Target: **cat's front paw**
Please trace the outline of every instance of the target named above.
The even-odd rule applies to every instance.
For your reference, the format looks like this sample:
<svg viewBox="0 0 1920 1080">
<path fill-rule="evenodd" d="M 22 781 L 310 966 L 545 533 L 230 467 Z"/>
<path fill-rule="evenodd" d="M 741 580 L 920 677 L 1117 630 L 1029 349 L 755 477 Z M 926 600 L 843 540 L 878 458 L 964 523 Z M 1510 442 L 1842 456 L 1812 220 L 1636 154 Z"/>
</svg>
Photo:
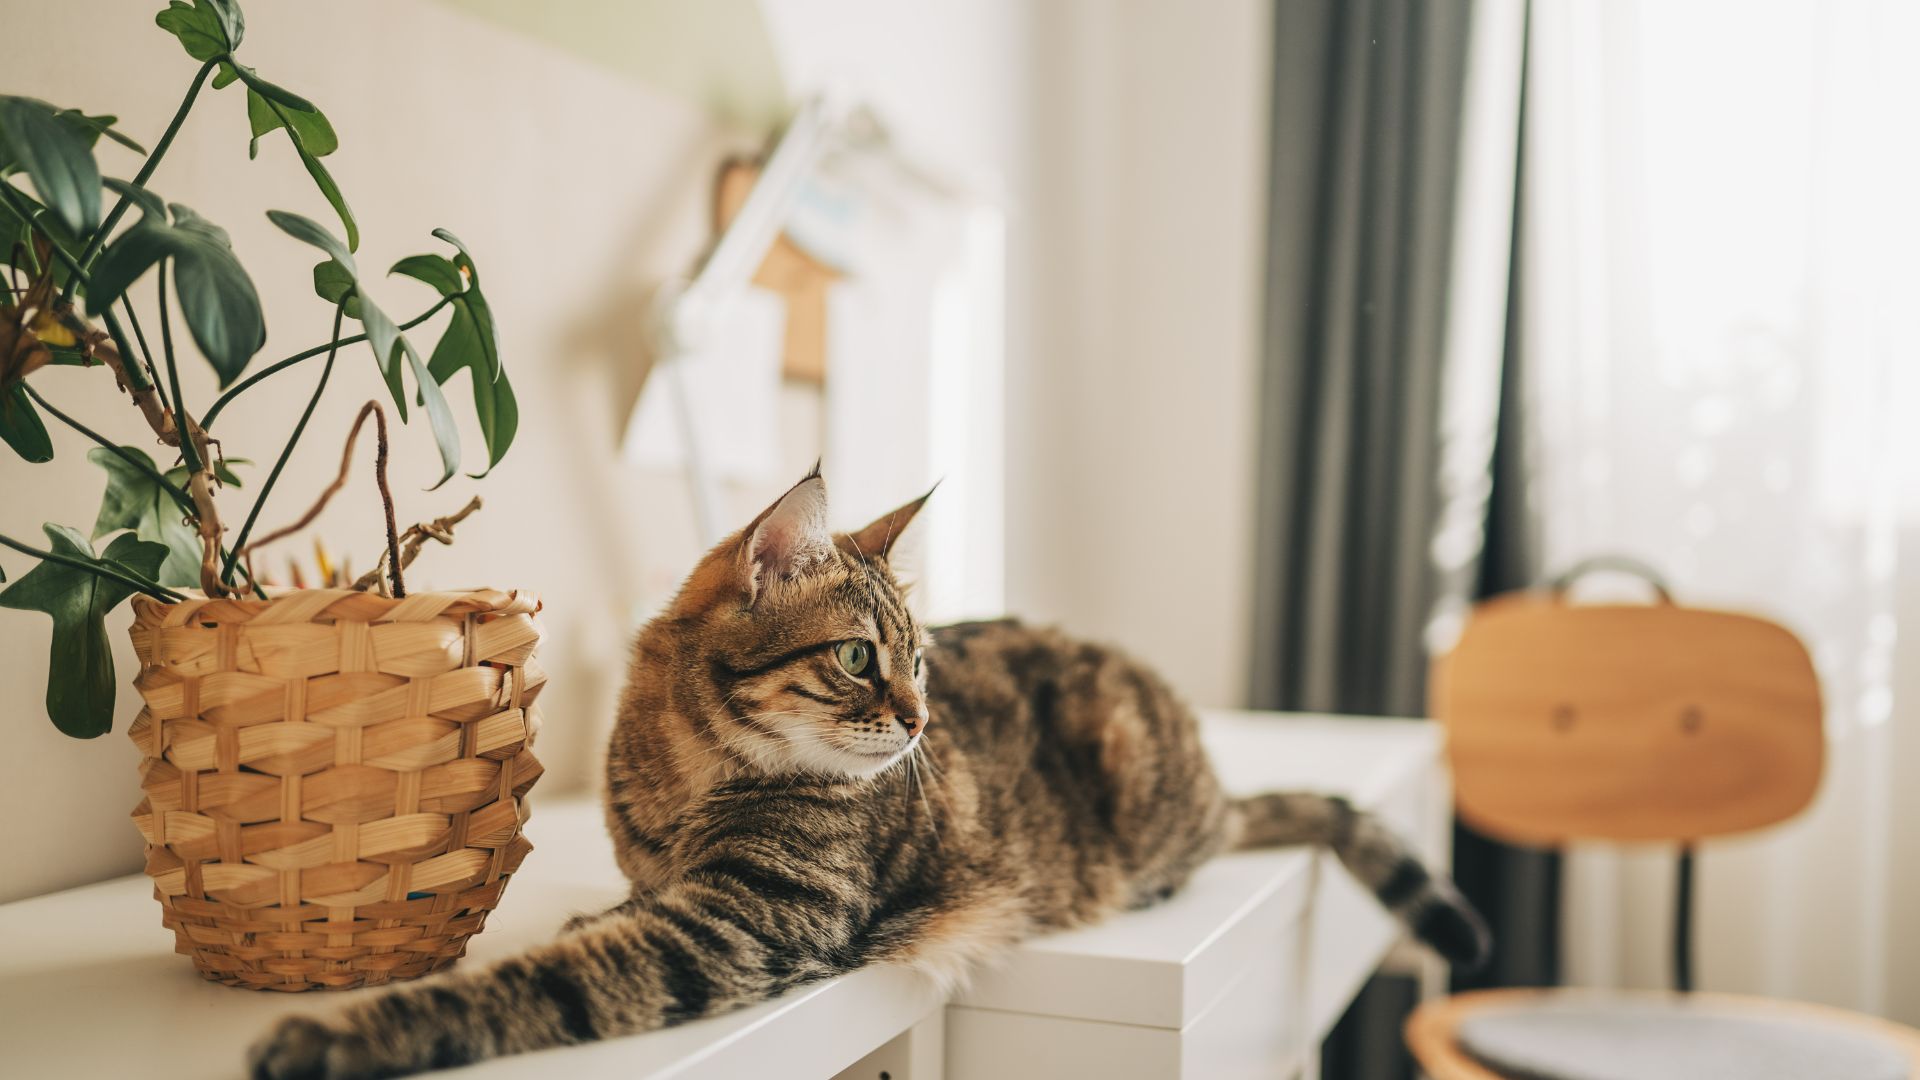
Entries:
<svg viewBox="0 0 1920 1080">
<path fill-rule="evenodd" d="M 364 1040 L 307 1017 L 295 1016 L 282 1019 L 248 1051 L 248 1075 L 254 1080 L 357 1080 L 389 1074 L 370 1068 L 363 1052 Z"/>
</svg>

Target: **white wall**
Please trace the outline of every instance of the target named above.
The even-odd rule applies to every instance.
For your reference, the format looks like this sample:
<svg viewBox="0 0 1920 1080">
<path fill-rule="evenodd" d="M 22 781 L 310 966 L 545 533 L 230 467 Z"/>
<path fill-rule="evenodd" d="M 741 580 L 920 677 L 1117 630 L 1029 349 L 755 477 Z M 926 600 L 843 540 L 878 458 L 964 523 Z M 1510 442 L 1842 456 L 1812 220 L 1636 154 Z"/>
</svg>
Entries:
<svg viewBox="0 0 1920 1080">
<path fill-rule="evenodd" d="M 1029 201 L 1013 228 L 1017 273 L 1010 321 L 1033 353 L 1009 369 L 1009 607 L 1123 645 L 1162 669 L 1177 687 L 1201 704 L 1241 704 L 1246 692 L 1253 483 L 1271 39 L 1268 6 L 1248 0 L 1195 4 L 1080 0 L 1036 5 Z"/>
<path fill-rule="evenodd" d="M 518 442 L 494 476 L 423 493 L 436 457 L 423 424 L 401 432 L 394 484 L 403 523 L 444 513 L 478 490 L 489 502 L 450 549 L 429 549 L 411 576 L 416 586 L 485 584 L 536 589 L 546 601 L 545 795 L 590 786 L 624 666 L 631 618 L 669 587 L 694 550 L 686 496 L 676 477 L 631 471 L 616 460 L 619 433 L 640 382 L 638 313 L 645 289 L 686 265 L 704 240 L 709 184 L 723 151 L 742 145 L 694 107 L 555 48 L 425 0 L 341 0 L 323 5 L 256 4 L 242 54 L 265 75 L 317 101 L 342 135 L 342 149 L 328 161 L 363 226 L 362 267 L 376 270 L 411 252 L 436 249 L 430 229 L 447 225 L 471 245 L 494 306 L 523 414 Z M 915 7 L 844 1 L 766 5 L 782 63 L 807 78 L 835 72 L 900 116 L 934 159 L 977 164 L 989 181 L 1015 173 L 1024 21 L 1020 4 L 951 2 Z M 0 819 L 41 824 L 8 831 L 0 901 L 138 870 L 141 845 L 126 816 L 138 799 L 135 751 L 123 736 L 137 703 L 123 688 L 113 735 L 83 744 L 55 733 L 36 701 L 46 677 L 45 617 L 0 610 L 0 682 L 15 690 L 8 754 L 0 757 Z M 268 312 L 268 361 L 324 340 L 330 312 L 308 289 L 312 253 L 268 225 L 262 211 L 282 207 L 332 220 L 281 136 L 269 136 L 251 164 L 240 90 L 208 94 L 152 182 L 155 190 L 224 224 L 259 286 Z M 151 10 L 103 0 L 45 4 L 0 0 L 0 23 L 28 9 L 45 40 L 85 42 L 85 64 L 60 50 L 34 49 L 9 59 L 0 89 L 120 116 L 127 131 L 150 143 L 164 129 L 194 65 L 151 21 Z M 57 461 L 40 467 L 0 461 L 0 533 L 35 538 L 42 520 L 89 525 L 99 502 L 100 472 L 84 460 L 86 443 L 56 429 Z M 262 524 L 289 520 L 331 475 L 351 413 L 381 391 L 367 352 L 348 353 Z M 318 372 L 310 366 L 278 376 L 219 425 L 229 453 L 271 460 Z M 48 398 L 131 443 L 147 445 L 136 418 L 99 372 L 60 368 L 34 376 Z M 367 567 L 378 548 L 377 504 L 363 466 L 320 525 L 331 547 Z M 422 288 L 397 279 L 378 294 L 396 314 L 426 307 Z M 212 380 L 196 360 L 182 374 L 197 412 L 213 399 Z M 122 673 L 134 671 L 119 615 L 110 620 Z M 110 149 L 102 157 L 108 174 L 129 175 L 138 162 Z M 225 496 L 224 513 L 240 519 L 248 493 Z M 869 35 L 857 50 L 835 26 Z"/>
<path fill-rule="evenodd" d="M 875 0 L 764 0 L 770 37 L 792 88 L 832 84 L 875 103 L 914 153 L 954 172 L 1007 215 L 1007 607 L 1132 647 L 1200 703 L 1237 703 L 1244 693 L 1266 108 L 1267 12 L 1252 0 L 1196 6 L 948 0 L 909 7 Z M 640 379 L 638 313 L 646 289 L 686 264 L 702 243 L 708 187 L 717 159 L 753 140 L 719 130 L 697 108 L 567 53 L 426 0 L 341 0 L 329 5 L 272 5 L 254 13 L 244 54 L 264 74 L 318 101 L 343 136 L 329 162 L 362 222 L 364 267 L 434 247 L 427 231 L 444 224 L 472 244 L 495 308 L 524 414 L 519 441 L 494 477 L 423 493 L 435 455 L 423 426 L 401 432 L 395 485 L 405 521 L 441 514 L 477 490 L 489 500 L 452 549 L 430 549 L 414 573 L 419 585 L 489 584 L 537 589 L 547 601 L 546 795 L 592 785 L 633 619 L 672 585 L 697 546 L 680 479 L 621 466 L 613 452 Z M 125 816 L 137 800 L 134 751 L 123 736 L 136 702 L 124 689 L 113 735 L 85 744 L 57 735 L 34 700 L 46 679 L 43 617 L 0 610 L 0 680 L 17 689 L 10 754 L 0 759 L 0 818 L 60 822 L 59 828 L 12 831 L 0 901 L 137 870 L 140 844 Z M 279 206 L 329 221 L 327 210 L 279 137 L 248 163 L 243 103 L 231 90 L 208 95 L 153 182 L 156 190 L 224 224 L 261 288 L 271 337 L 262 362 L 322 341 L 329 312 L 307 289 L 311 253 L 270 228 L 261 212 Z M 193 67 L 145 13 L 103 0 L 32 6 L 48 39 L 88 41 L 87 65 L 41 49 L 11 59 L 0 88 L 121 116 L 127 131 L 150 142 L 166 124 Z M 58 460 L 47 467 L 0 462 L 0 532 L 29 538 L 43 519 L 85 525 L 96 511 L 100 480 L 80 440 L 56 429 Z M 351 412 L 379 389 L 367 354 L 347 355 L 264 523 L 286 520 L 330 475 Z M 221 425 L 231 453 L 269 460 L 318 372 L 295 369 L 262 386 L 254 410 L 229 412 Z M 98 373 L 59 369 L 35 377 L 50 399 L 143 446 L 136 419 Z M 367 566 L 379 540 L 372 485 L 358 473 L 320 526 L 331 547 Z M 837 484 L 849 520 L 901 497 L 848 475 Z M 395 312 L 426 306 L 418 288 L 396 281 L 380 293 Z M 188 400 L 209 402 L 212 380 L 188 364 Z M 137 162 L 107 150 L 106 171 L 127 176 Z M 118 617 L 112 623 L 122 672 L 133 671 Z M 245 491 L 225 498 L 230 517 L 244 513 Z"/>
</svg>

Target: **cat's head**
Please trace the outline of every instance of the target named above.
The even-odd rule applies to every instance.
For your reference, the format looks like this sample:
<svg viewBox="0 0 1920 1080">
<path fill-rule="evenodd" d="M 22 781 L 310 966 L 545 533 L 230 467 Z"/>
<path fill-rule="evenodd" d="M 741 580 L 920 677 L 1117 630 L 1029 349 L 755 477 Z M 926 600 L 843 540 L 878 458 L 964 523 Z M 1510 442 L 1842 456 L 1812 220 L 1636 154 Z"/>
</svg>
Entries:
<svg viewBox="0 0 1920 1080">
<path fill-rule="evenodd" d="M 862 777 L 877 775 L 912 751 L 931 720 L 926 695 L 925 632 L 908 607 L 890 562 L 903 532 L 929 497 L 924 495 L 858 530 L 837 535 L 828 530 L 826 485 L 816 468 L 739 532 L 723 541 L 703 558 L 665 615 L 663 630 L 673 636 L 675 710 L 705 728 L 705 735 L 763 773 Z"/>
</svg>

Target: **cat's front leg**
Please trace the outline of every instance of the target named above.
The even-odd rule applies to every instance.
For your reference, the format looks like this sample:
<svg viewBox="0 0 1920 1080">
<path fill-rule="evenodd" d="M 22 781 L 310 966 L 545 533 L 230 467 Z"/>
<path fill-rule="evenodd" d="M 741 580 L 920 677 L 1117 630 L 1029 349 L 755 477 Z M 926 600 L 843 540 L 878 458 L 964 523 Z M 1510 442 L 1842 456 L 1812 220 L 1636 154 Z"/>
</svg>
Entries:
<svg viewBox="0 0 1920 1080">
<path fill-rule="evenodd" d="M 843 972 L 860 962 L 853 938 L 862 928 L 858 888 L 815 861 L 720 853 L 670 887 L 630 900 L 620 916 L 609 914 L 540 948 L 478 972 L 439 978 L 362 1000 L 326 1022 L 297 1016 L 282 1020 L 249 1054 L 254 1080 L 365 1080 L 457 1066 L 505 1055 L 651 1030 L 761 1001 L 797 984 Z"/>
</svg>

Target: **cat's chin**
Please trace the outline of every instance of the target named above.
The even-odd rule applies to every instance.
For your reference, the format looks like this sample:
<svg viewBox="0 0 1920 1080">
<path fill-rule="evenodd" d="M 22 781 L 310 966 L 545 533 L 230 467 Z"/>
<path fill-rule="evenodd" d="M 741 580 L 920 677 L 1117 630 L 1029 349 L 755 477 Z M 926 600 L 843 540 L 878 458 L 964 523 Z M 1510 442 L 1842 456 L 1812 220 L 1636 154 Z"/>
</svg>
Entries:
<svg viewBox="0 0 1920 1080">
<path fill-rule="evenodd" d="M 795 755 L 788 761 L 788 772 L 851 779 L 869 779 L 887 770 L 899 762 L 913 747 L 911 743 L 898 749 L 882 752 L 871 752 L 832 746 L 810 746 L 805 753 Z"/>
<path fill-rule="evenodd" d="M 911 747 L 904 747 L 899 750 L 882 754 L 873 754 L 855 751 L 843 752 L 851 763 L 845 770 L 847 776 L 857 779 L 866 779 L 885 771 L 901 760 Z"/>
</svg>

